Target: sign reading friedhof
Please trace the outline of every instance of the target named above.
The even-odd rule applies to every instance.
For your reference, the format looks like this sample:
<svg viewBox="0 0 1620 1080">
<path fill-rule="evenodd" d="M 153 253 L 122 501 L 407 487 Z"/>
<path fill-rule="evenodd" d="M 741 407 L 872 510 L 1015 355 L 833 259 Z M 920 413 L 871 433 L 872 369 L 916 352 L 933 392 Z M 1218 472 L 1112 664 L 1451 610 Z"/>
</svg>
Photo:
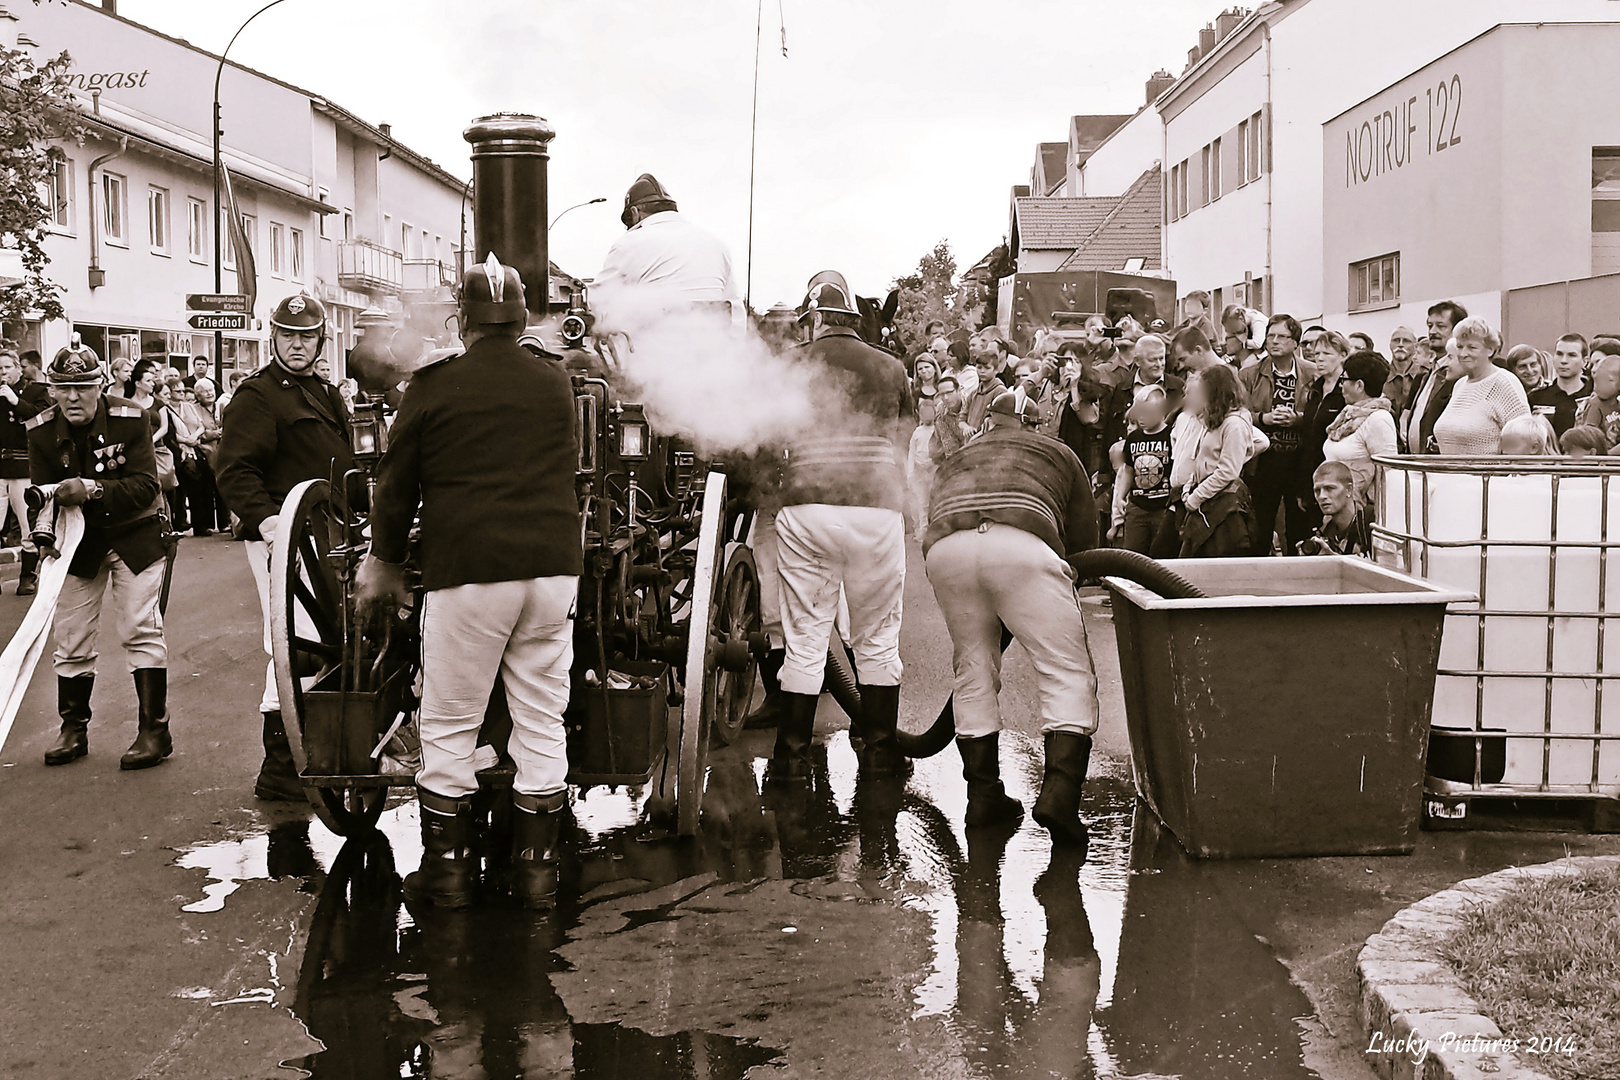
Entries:
<svg viewBox="0 0 1620 1080">
<path fill-rule="evenodd" d="M 245 312 L 193 312 L 187 321 L 193 329 L 203 331 L 240 331 L 248 329 L 249 317 Z"/>
</svg>

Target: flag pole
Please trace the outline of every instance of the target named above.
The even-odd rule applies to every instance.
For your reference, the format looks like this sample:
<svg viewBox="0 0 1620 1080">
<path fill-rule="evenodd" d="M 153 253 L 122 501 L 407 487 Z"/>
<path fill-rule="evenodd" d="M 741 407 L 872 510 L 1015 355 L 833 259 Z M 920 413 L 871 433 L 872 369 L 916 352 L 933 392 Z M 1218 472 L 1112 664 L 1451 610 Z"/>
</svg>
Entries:
<svg viewBox="0 0 1620 1080">
<path fill-rule="evenodd" d="M 758 0 L 756 14 L 756 45 L 755 49 L 750 150 L 749 207 L 748 214 L 746 274 L 745 279 L 745 307 L 752 313 L 751 299 L 752 263 L 754 219 L 758 99 L 763 0 Z"/>
</svg>

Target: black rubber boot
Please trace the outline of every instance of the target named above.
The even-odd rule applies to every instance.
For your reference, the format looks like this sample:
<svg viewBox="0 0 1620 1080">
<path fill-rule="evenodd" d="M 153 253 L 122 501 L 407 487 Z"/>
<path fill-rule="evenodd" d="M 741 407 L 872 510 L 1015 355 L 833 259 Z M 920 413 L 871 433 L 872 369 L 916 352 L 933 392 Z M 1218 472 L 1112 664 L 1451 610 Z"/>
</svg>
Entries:
<svg viewBox="0 0 1620 1080">
<path fill-rule="evenodd" d="M 1089 834 L 1079 815 L 1082 784 L 1087 771 L 1092 742 L 1091 736 L 1051 731 L 1045 735 L 1045 767 L 1042 788 L 1032 812 L 1033 819 L 1051 833 L 1054 843 L 1083 845 L 1088 843 Z"/>
<path fill-rule="evenodd" d="M 1045 950 L 1047 960 L 1082 960 L 1095 958 L 1097 954 L 1094 940 L 1078 883 L 1078 874 L 1086 859 L 1086 847 L 1079 845 L 1054 845 L 1048 867 L 1036 880 L 1032 893 L 1045 911 L 1047 927 Z"/>
<path fill-rule="evenodd" d="M 423 852 L 420 869 L 405 878 L 404 891 L 412 901 L 449 909 L 463 909 L 473 905 L 476 864 L 472 848 L 473 817 L 471 799 L 451 799 L 418 787 Z"/>
<path fill-rule="evenodd" d="M 774 728 L 786 714 L 786 708 L 778 677 L 785 660 L 785 650 L 772 648 L 759 662 L 759 675 L 765 691 L 765 696 L 760 706 L 745 717 L 743 726 L 748 729 Z"/>
<path fill-rule="evenodd" d="M 93 674 L 74 677 L 58 677 L 58 703 L 62 723 L 58 740 L 45 752 L 45 765 L 50 766 L 64 765 L 88 754 L 87 728 L 91 715 L 90 704 L 95 678 Z"/>
<path fill-rule="evenodd" d="M 139 731 L 133 743 L 120 759 L 120 769 L 125 770 L 145 769 L 159 764 L 174 751 L 166 706 L 167 668 L 142 668 L 133 673 L 139 708 L 138 720 Z"/>
<path fill-rule="evenodd" d="M 912 766 L 900 749 L 897 734 L 900 687 L 860 685 L 861 721 L 858 727 L 863 744 L 858 754 L 860 775 L 873 778 L 887 778 L 909 776 Z"/>
<path fill-rule="evenodd" d="M 1015 828 L 1023 819 L 1023 807 L 1019 801 L 1007 795 L 1000 777 L 998 732 L 978 737 L 957 737 L 956 741 L 963 765 L 963 774 L 967 782 L 968 794 L 965 823 L 969 829 L 996 827 Z"/>
<path fill-rule="evenodd" d="M 20 573 L 16 594 L 20 596 L 34 595 L 37 591 L 38 579 L 38 566 L 41 558 L 38 551 L 31 551 L 23 550 L 21 554 L 20 562 L 21 566 Z"/>
<path fill-rule="evenodd" d="M 975 830 L 967 836 L 967 859 L 956 882 L 959 913 L 963 919 L 996 925 L 1002 924 L 1000 867 L 1011 835 L 1008 831 Z"/>
<path fill-rule="evenodd" d="M 820 695 L 799 694 L 782 691 L 785 712 L 777 727 L 777 737 L 767 771 L 767 782 L 808 782 L 812 775 L 810 750 L 813 739 L 815 718 Z"/>
<path fill-rule="evenodd" d="M 299 778 L 287 739 L 282 713 L 278 710 L 262 713 L 264 760 L 255 785 L 254 796 L 263 801 L 278 801 L 301 802 L 307 797 Z"/>
<path fill-rule="evenodd" d="M 525 908 L 532 910 L 549 909 L 555 907 L 559 876 L 559 842 L 564 811 L 567 806 L 566 791 L 547 796 L 536 796 L 513 792 L 514 814 L 511 871 L 512 892 Z"/>
</svg>

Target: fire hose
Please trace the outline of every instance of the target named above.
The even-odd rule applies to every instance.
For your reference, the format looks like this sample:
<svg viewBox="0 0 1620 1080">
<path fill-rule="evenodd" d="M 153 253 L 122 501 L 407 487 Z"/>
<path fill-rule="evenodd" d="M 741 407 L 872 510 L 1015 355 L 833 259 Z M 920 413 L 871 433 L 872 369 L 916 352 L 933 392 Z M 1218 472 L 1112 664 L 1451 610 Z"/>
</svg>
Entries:
<svg viewBox="0 0 1620 1080">
<path fill-rule="evenodd" d="M 1167 599 L 1187 599 L 1203 597 L 1204 593 L 1170 568 L 1146 556 L 1121 549 L 1100 548 L 1083 553 L 1072 561 L 1079 580 L 1109 576 L 1124 578 L 1150 589 Z M 897 732 L 900 749 L 909 758 L 931 757 L 943 751 L 955 738 L 954 697 L 946 701 L 935 722 L 922 733 Z M 827 668 L 827 690 L 853 721 L 859 717 L 860 697 L 853 670 L 837 650 L 830 650 Z M 1001 648 L 1004 653 L 1013 640 L 1013 636 L 1003 625 Z"/>
<path fill-rule="evenodd" d="M 44 499 L 37 515 L 40 522 L 56 521 L 56 546 L 61 555 L 41 560 L 38 590 L 22 623 L 0 656 L 0 749 L 4 746 L 31 678 L 50 635 L 58 597 L 65 583 L 69 565 L 84 533 L 83 513 L 78 507 L 56 507 L 52 498 L 54 486 L 37 488 Z"/>
</svg>

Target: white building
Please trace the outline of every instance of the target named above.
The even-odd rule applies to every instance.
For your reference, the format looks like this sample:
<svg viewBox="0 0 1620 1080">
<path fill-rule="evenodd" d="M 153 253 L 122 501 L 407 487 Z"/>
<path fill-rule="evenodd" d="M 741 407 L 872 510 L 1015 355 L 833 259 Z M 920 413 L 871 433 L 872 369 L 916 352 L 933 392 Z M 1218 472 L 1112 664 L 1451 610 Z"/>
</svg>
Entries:
<svg viewBox="0 0 1620 1080">
<path fill-rule="evenodd" d="M 68 158 L 56 179 L 48 275 L 66 288 L 68 320 L 6 328 L 9 334 L 47 358 L 75 332 L 105 357 L 165 357 L 182 366 L 189 355 L 213 356 L 214 335 L 190 329 L 185 296 L 214 291 L 214 219 L 210 115 L 218 56 L 115 15 L 113 0 L 102 7 L 76 0 L 38 5 L 12 2 L 0 5 L 0 41 L 34 49 L 41 58 L 69 51 L 90 134 L 83 146 L 65 145 Z M 414 293 L 436 294 L 460 266 L 465 182 L 392 139 L 387 125 L 372 126 L 317 95 L 228 61 L 221 80 L 222 149 L 257 262 L 257 298 L 252 329 L 223 336 L 224 366 L 251 369 L 264 362 L 268 314 L 282 298 L 304 290 L 328 302 L 333 322 L 327 353 L 338 373 L 355 337 L 355 317 L 366 307 L 397 311 Z M 223 292 L 239 291 L 227 243 Z"/>
<path fill-rule="evenodd" d="M 1165 262 L 1182 293 L 1205 288 L 1224 303 L 1239 302 L 1311 321 L 1347 311 L 1348 246 L 1325 251 L 1347 223 L 1328 220 L 1326 191 L 1344 176 L 1343 136 L 1334 120 L 1402 87 L 1428 66 L 1503 23 L 1616 23 L 1620 4 L 1606 0 L 1286 0 L 1265 4 L 1220 38 L 1156 102 L 1164 124 L 1166 183 Z M 1462 99 L 1461 132 L 1477 122 L 1506 133 L 1556 128 L 1617 108 L 1617 96 L 1596 86 L 1548 111 L 1536 111 L 1527 98 L 1501 97 L 1509 84 L 1529 90 L 1522 63 L 1480 68 Z M 1492 212 L 1537 223 L 1543 240 L 1590 210 L 1590 191 L 1571 196 L 1574 159 L 1563 160 L 1556 192 L 1574 201 L 1546 210 L 1547 194 L 1500 178 L 1522 154 L 1532 156 L 1547 141 L 1540 136 L 1516 144 L 1481 135 L 1479 146 L 1498 146 L 1505 158 L 1486 169 L 1490 185 L 1511 200 Z M 1460 275 L 1455 298 L 1495 323 L 1503 321 L 1502 296 L 1520 274 L 1590 274 L 1590 228 L 1580 228 L 1581 258 L 1548 257 L 1502 246 L 1485 260 L 1497 273 Z M 1471 192 L 1474 176 L 1429 169 L 1427 182 L 1389 181 L 1385 208 L 1399 220 L 1450 215 L 1460 227 L 1472 208 L 1488 210 Z M 1378 339 L 1397 318 L 1413 323 L 1417 309 L 1454 293 L 1439 275 L 1405 280 L 1381 310 L 1341 321 L 1345 329 L 1366 329 Z M 1563 68 L 1603 69 L 1608 59 L 1594 51 L 1579 48 L 1569 61 L 1535 52 L 1546 76 L 1564 78 Z M 1420 89 L 1415 106 L 1420 133 L 1427 135 L 1429 96 Z M 1355 210 L 1354 229 L 1370 228 L 1378 213 L 1368 204 Z M 1396 252 L 1409 240 L 1379 228 L 1379 244 Z M 1474 259 L 1471 247 L 1430 257 L 1461 263 Z M 1484 220 L 1483 243 L 1502 233 Z M 1356 256 L 1367 260 L 1390 253 L 1381 249 Z M 1590 146 L 1579 156 L 1590 168 Z"/>
</svg>

